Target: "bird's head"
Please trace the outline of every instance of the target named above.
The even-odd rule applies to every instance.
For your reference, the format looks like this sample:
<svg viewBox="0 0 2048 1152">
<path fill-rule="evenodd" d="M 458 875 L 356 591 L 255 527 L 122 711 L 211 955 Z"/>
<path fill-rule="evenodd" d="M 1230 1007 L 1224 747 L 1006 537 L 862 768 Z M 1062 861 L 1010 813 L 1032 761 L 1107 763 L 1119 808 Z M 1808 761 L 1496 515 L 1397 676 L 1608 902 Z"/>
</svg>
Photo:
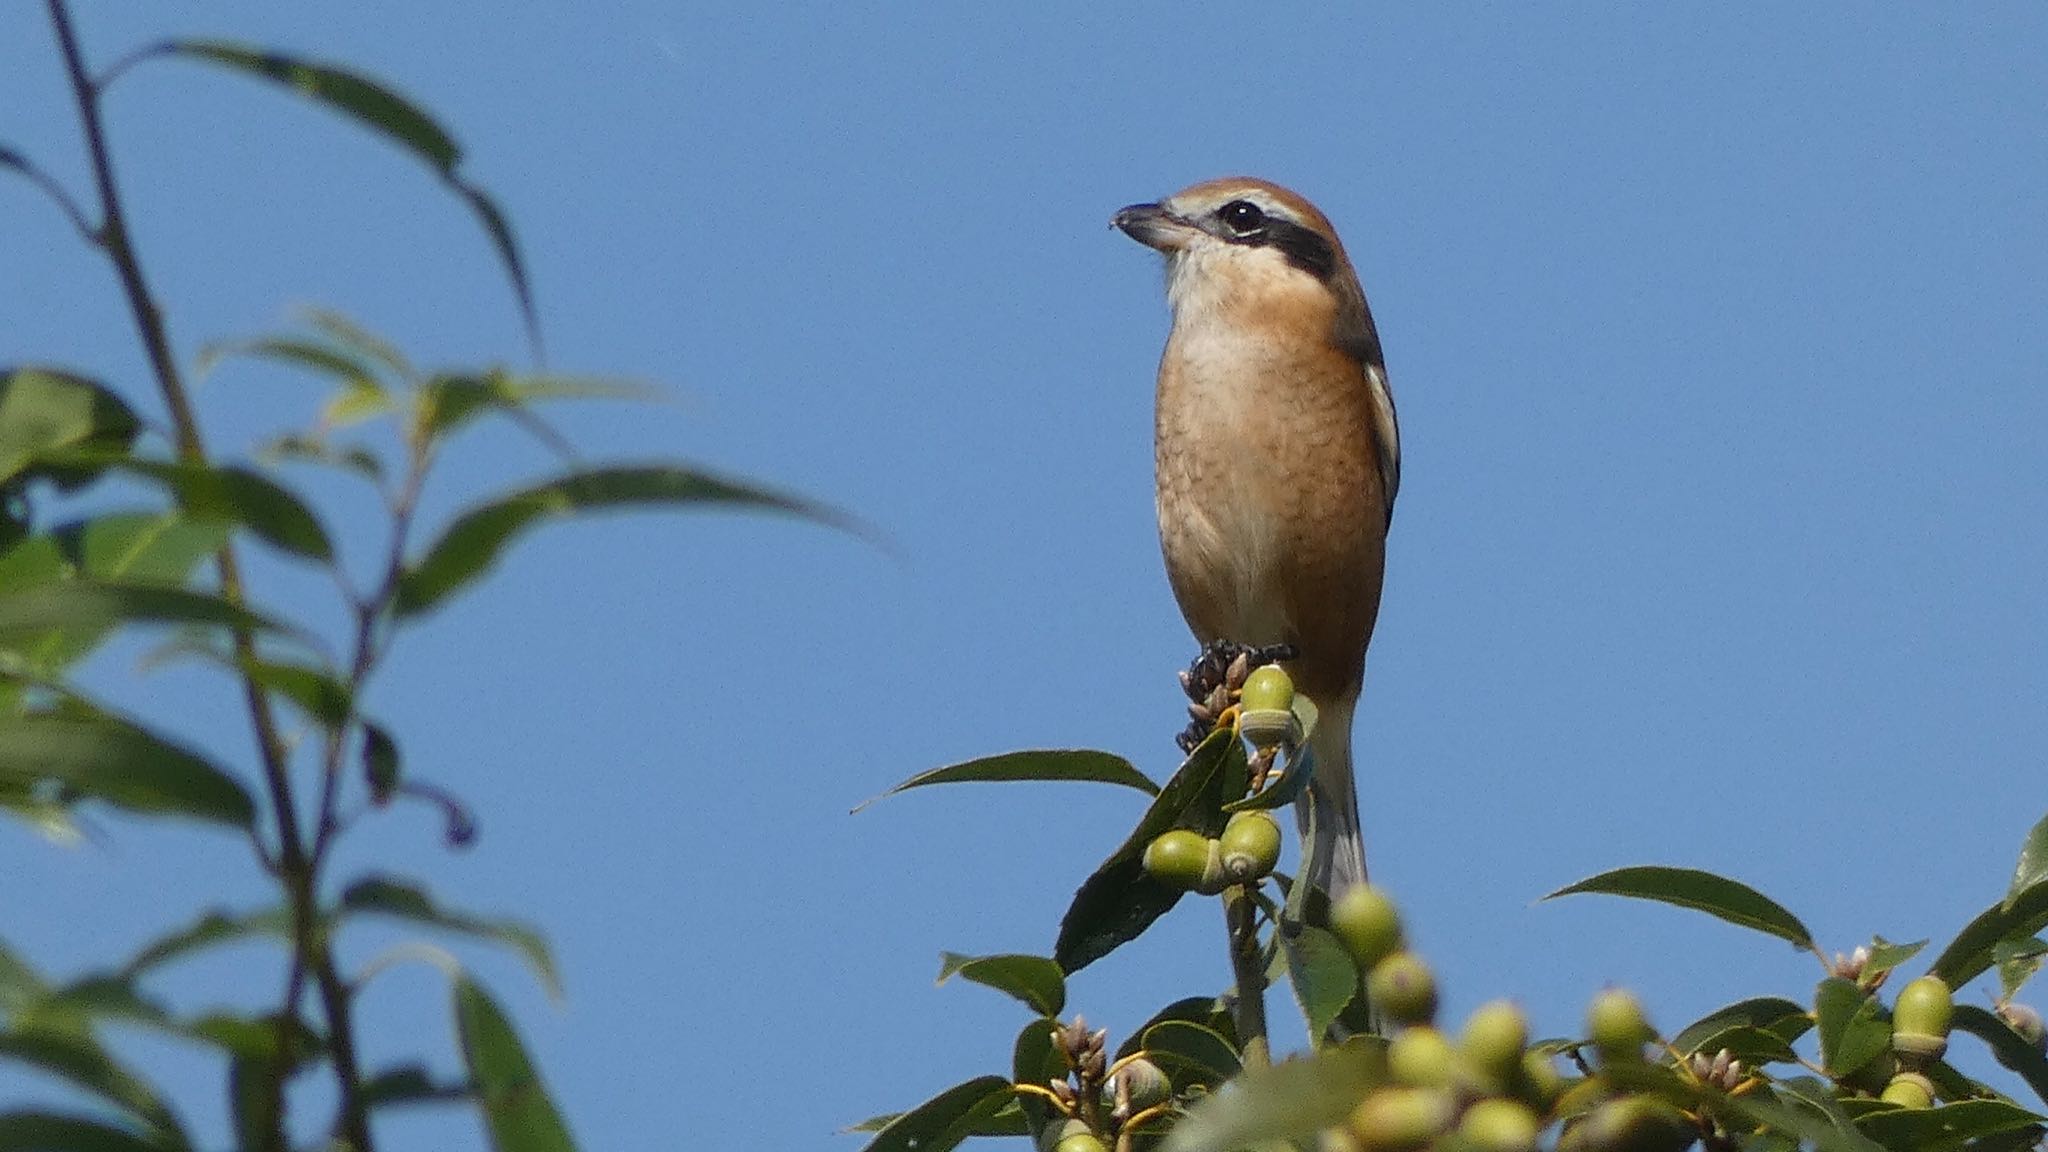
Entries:
<svg viewBox="0 0 2048 1152">
<path fill-rule="evenodd" d="M 1243 307 L 1271 308 L 1289 303 L 1318 308 L 1357 292 L 1356 277 L 1330 221 L 1308 201 L 1289 190 L 1263 180 L 1235 177 L 1202 182 L 1157 202 L 1131 205 L 1115 214 L 1112 225 L 1167 257 L 1168 295 L 1178 315 L 1230 312 Z"/>
</svg>

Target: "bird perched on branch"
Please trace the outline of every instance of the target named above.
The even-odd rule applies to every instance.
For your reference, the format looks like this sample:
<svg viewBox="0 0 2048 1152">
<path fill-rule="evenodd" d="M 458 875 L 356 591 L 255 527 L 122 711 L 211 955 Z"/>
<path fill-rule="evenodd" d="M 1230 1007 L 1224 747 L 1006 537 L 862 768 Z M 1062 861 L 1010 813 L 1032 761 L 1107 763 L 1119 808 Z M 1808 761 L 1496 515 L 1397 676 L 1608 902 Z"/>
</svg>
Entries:
<svg viewBox="0 0 2048 1152">
<path fill-rule="evenodd" d="M 1364 881 L 1366 870 L 1351 756 L 1351 723 L 1381 596 L 1385 542 L 1401 471 L 1398 430 L 1379 340 L 1360 283 L 1328 218 L 1299 195 L 1263 180 L 1231 177 L 1195 185 L 1161 201 L 1125 207 L 1113 225 L 1166 257 L 1166 288 L 1173 320 L 1157 376 L 1156 447 L 1157 516 L 1169 580 L 1184 616 L 1199 642 L 1291 646 L 1297 654 L 1284 665 L 1320 715 L 1309 743 L 1315 762 L 1308 791 L 1296 804 L 1304 835 L 1314 827 L 1315 882 L 1333 893 Z"/>
</svg>

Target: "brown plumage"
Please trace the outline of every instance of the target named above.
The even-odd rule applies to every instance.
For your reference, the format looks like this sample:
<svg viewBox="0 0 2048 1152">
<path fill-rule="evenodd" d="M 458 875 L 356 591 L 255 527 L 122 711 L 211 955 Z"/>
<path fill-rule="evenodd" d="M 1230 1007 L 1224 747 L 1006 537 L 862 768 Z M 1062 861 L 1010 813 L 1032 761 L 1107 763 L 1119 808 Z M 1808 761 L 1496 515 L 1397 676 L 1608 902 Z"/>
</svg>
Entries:
<svg viewBox="0 0 2048 1152">
<path fill-rule="evenodd" d="M 1134 205 L 1117 214 L 1116 226 L 1167 256 L 1167 288 L 1174 318 L 1158 374 L 1155 459 L 1160 533 L 1170 584 L 1198 640 L 1293 645 L 1300 653 L 1287 669 L 1321 712 L 1313 747 L 1317 765 L 1307 803 L 1314 805 L 1319 881 L 1333 890 L 1365 879 L 1365 863 L 1350 758 L 1351 722 L 1381 595 L 1386 534 L 1399 479 L 1398 431 L 1376 332 L 1356 276 L 1329 221 L 1302 197 L 1263 180 L 1232 178 L 1201 183 L 1154 204 Z"/>
</svg>

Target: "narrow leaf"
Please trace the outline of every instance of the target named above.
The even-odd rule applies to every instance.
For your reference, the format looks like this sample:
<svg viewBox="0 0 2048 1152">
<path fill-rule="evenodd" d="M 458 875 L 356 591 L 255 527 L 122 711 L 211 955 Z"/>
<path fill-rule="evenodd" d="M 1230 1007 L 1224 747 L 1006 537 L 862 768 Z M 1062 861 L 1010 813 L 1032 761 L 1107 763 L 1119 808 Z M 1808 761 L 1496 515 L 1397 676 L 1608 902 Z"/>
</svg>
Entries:
<svg viewBox="0 0 2048 1152">
<path fill-rule="evenodd" d="M 58 780 L 80 794 L 131 812 L 183 816 L 247 829 L 257 812 L 251 796 L 230 776 L 198 756 L 111 715 L 83 718 L 35 715 L 0 719 L 0 787 Z"/>
<path fill-rule="evenodd" d="M 2048 816 L 2044 816 L 2030 831 L 2025 840 L 2002 907 L 2008 912 L 2027 890 L 2048 881 Z"/>
<path fill-rule="evenodd" d="M 27 1110 L 0 1112 L 0 1152 L 49 1152 L 60 1149 L 66 1152 L 174 1152 L 182 1145 L 162 1135 L 146 1135 L 93 1118 Z"/>
<path fill-rule="evenodd" d="M 857 813 L 886 797 L 918 787 L 948 783 L 1042 781 L 1047 782 L 1088 781 L 1122 785 L 1156 796 L 1160 788 L 1127 761 L 1110 753 L 1088 750 L 1029 750 L 991 756 L 926 771 L 907 779 L 852 810 Z"/>
<path fill-rule="evenodd" d="M 216 522 L 240 525 L 279 550 L 317 561 L 330 561 L 335 557 L 330 539 L 310 508 L 278 483 L 248 468 L 144 459 L 95 451 L 68 451 L 42 454 L 37 460 L 59 466 L 118 470 L 162 484 L 190 520 Z"/>
<path fill-rule="evenodd" d="M 544 938 L 534 928 L 513 920 L 483 918 L 443 909 L 420 887 L 388 877 L 373 875 L 352 883 L 341 895 L 340 906 L 345 913 L 386 915 L 503 944 L 521 953 L 553 997 L 562 995 L 560 976 Z"/>
<path fill-rule="evenodd" d="M 1998 1063 L 2022 1077 L 2040 1100 L 2048 1103 L 2048 1056 L 2015 1032 L 1995 1014 L 1975 1005 L 1955 1005 L 1953 1017 L 1953 1027 L 1977 1037 L 1990 1047 Z"/>
<path fill-rule="evenodd" d="M 665 466 L 583 469 L 475 507 L 457 517 L 400 579 L 395 608 L 400 616 L 423 613 L 485 572 L 519 534 L 542 522 L 596 510 L 640 506 L 728 506 L 774 510 L 841 527 L 853 527 L 842 514 L 796 498 L 689 469 Z"/>
<path fill-rule="evenodd" d="M 72 580 L 0 594 L 0 649 L 35 638 L 52 630 L 92 632 L 125 623 L 219 626 L 257 631 L 284 631 L 283 627 L 264 616 L 207 593 L 145 584 Z"/>
<path fill-rule="evenodd" d="M 510 227 L 491 199 L 456 171 L 462 154 L 452 137 L 421 109 L 385 86 L 337 66 L 224 41 L 186 40 L 166 43 L 155 52 L 202 60 L 275 82 L 349 117 L 406 149 L 430 166 L 470 207 L 489 236 L 507 272 L 536 351 L 540 343 L 538 323 L 527 274 Z"/>
<path fill-rule="evenodd" d="M 1057 1016 L 1065 1006 L 1065 976 L 1057 963 L 1048 958 L 1021 954 L 1007 954 L 978 957 L 947 952 L 942 954 L 942 967 L 936 983 L 943 984 L 954 975 L 1005 992 L 1045 1016 Z"/>
<path fill-rule="evenodd" d="M 574 1152 L 575 1145 L 508 1018 L 485 990 L 465 976 L 457 979 L 454 990 L 456 1022 L 470 1076 L 474 1084 L 494 1152 Z"/>
<path fill-rule="evenodd" d="M 1280 933 L 1290 983 L 1305 1019 L 1311 1043 L 1320 1044 L 1330 1027 L 1342 1014 L 1358 991 L 1359 979 L 1357 968 L 1349 953 L 1333 934 L 1322 928 L 1302 926 L 1294 933 Z"/>
<path fill-rule="evenodd" d="M 277 907 L 250 912 L 230 912 L 209 910 L 192 923 L 167 934 L 148 944 L 121 968 L 120 978 L 133 980 L 167 963 L 222 945 L 260 938 L 287 941 L 291 938 L 291 917 L 285 908 Z"/>
<path fill-rule="evenodd" d="M 1599 893 L 1658 901 L 1705 912 L 1734 924 L 1776 936 L 1804 949 L 1813 947 L 1812 934 L 1795 915 L 1749 886 L 1702 870 L 1657 866 L 1635 866 L 1606 872 L 1550 893 L 1544 899 L 1579 893 Z"/>
<path fill-rule="evenodd" d="M 1004 1107 L 1013 1095 L 1012 1083 L 1000 1076 L 982 1076 L 955 1086 L 888 1122 L 864 1148 L 864 1152 L 948 1152 L 970 1136 L 981 1122 Z"/>
<path fill-rule="evenodd" d="M 1830 976 L 1819 985 L 1815 1002 L 1823 1064 L 1829 1073 L 1838 1080 L 1852 1075 L 1890 1048 L 1892 1030 L 1890 1024 L 1879 1017 L 1879 1006 L 1875 998 L 1848 980 Z"/>
<path fill-rule="evenodd" d="M 1889 1148 L 1910 1149 L 1914 1152 L 1941 1152 L 1961 1148 L 1973 1139 L 2030 1128 L 2043 1122 L 2044 1118 L 2003 1100 L 1963 1100 L 1927 1109 L 1896 1109 L 1872 1112 L 1858 1118 L 1855 1124 L 1868 1136 Z"/>
<path fill-rule="evenodd" d="M 1683 1029 L 1671 1040 L 1671 1046 L 1684 1056 L 1703 1050 L 1703 1041 L 1732 1028 L 1747 1027 L 1769 1031 L 1788 1043 L 1796 1039 L 1811 1027 L 1811 1017 L 1804 1007 L 1788 999 L 1776 997 L 1761 997 L 1738 1002 L 1716 1010 Z"/>
<path fill-rule="evenodd" d="M 382 804 L 388 802 L 397 789 L 402 777 L 400 753 L 395 739 L 382 726 L 366 720 L 363 725 L 363 765 L 366 783 L 373 803 Z"/>
<path fill-rule="evenodd" d="M 57 1032 L 0 1032 L 0 1059 L 16 1061 L 56 1077 L 116 1107 L 146 1126 L 147 1130 L 183 1145 L 186 1139 L 176 1117 L 146 1083 L 114 1061 L 88 1035 Z"/>
<path fill-rule="evenodd" d="M 1184 895 L 1146 874 L 1141 861 L 1145 849 L 1160 833 L 1176 827 L 1188 827 L 1210 837 L 1220 832 L 1224 819 L 1221 805 L 1244 794 L 1249 780 L 1243 744 L 1234 731 L 1220 730 L 1199 745 L 1155 799 L 1132 833 L 1080 887 L 1062 920 L 1053 957 L 1070 975 L 1136 937 Z"/>
<path fill-rule="evenodd" d="M 361 1097 L 365 1108 L 424 1103 L 443 1103 L 472 1099 L 476 1093 L 467 1085 L 436 1082 L 423 1064 L 409 1063 L 378 1072 L 366 1080 L 361 1091 Z"/>
<path fill-rule="evenodd" d="M 176 514 L 144 513 L 108 513 L 80 522 L 60 526 L 45 535 L 28 538 L 0 558 L 0 588 L 21 589 L 83 576 L 88 582 L 173 587 L 181 585 L 199 563 L 216 552 L 228 534 L 223 526 L 196 523 Z M 114 625 L 104 621 L 97 626 L 78 626 L 17 633 L 3 645 L 14 647 L 29 670 L 46 679 L 55 679 L 64 669 L 94 649 Z"/>
<path fill-rule="evenodd" d="M 2039 882 L 2001 903 L 1992 905 L 1969 923 L 1932 963 L 1929 973 L 1941 978 L 1953 988 L 1959 988 L 1986 971 L 1996 962 L 1995 947 L 2001 940 L 2029 937 L 2048 926 L 2048 882 Z"/>
<path fill-rule="evenodd" d="M 1878 974 L 1889 972 L 1918 954 L 1929 943 L 1927 939 L 1901 944 L 1889 942 L 1883 936 L 1877 936 L 1868 947 L 1868 955 L 1863 971 L 1863 979 L 1874 982 Z"/>
<path fill-rule="evenodd" d="M 51 368 L 25 367 L 0 371 L 0 483 L 28 470 L 40 454 L 85 446 L 121 451 L 131 443 L 141 425 L 131 409 L 113 391 L 87 378 Z"/>
</svg>

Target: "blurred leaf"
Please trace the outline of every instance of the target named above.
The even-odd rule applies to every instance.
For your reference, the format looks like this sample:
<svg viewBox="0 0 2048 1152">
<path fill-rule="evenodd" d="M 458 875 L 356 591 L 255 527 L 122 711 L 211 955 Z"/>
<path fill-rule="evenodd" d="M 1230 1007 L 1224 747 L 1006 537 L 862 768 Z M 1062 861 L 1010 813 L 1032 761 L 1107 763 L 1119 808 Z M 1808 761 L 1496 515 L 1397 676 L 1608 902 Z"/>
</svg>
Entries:
<svg viewBox="0 0 2048 1152">
<path fill-rule="evenodd" d="M 1005 992 L 1045 1016 L 1057 1016 L 1065 1006 L 1064 973 L 1055 962 L 1047 958 L 1022 954 L 1006 954 L 977 957 L 944 951 L 937 983 L 942 985 L 953 975 Z"/>
<path fill-rule="evenodd" d="M 2031 936 L 2048 926 L 2048 881 L 2033 885 L 2004 902 L 1993 905 L 1971 921 L 1932 963 L 1928 972 L 1941 978 L 1953 988 L 1959 988 L 1988 970 L 1995 962 L 1995 947 L 2002 940 Z"/>
<path fill-rule="evenodd" d="M 1213 1094 L 1193 1106 L 1173 1128 L 1162 1145 L 1163 1152 L 1229 1152 L 1270 1141 L 1313 1147 L 1318 1133 L 1344 1121 L 1359 1098 L 1385 1081 L 1385 1051 L 1372 1046 L 1349 1044 L 1265 1068 L 1249 1070 L 1234 1083 L 1231 1091 Z"/>
<path fill-rule="evenodd" d="M 1115 1053 L 1115 1058 L 1119 1060 L 1141 1050 L 1144 1034 L 1151 1026 L 1170 1020 L 1186 1021 L 1204 1026 L 1224 1037 L 1227 1044 L 1235 1051 L 1238 1045 L 1230 1019 L 1228 1008 L 1220 998 L 1213 996 L 1186 997 L 1168 1004 L 1127 1036 Z"/>
<path fill-rule="evenodd" d="M 217 1047 L 233 1055 L 276 1062 L 282 1056 L 295 1065 L 305 1063 L 327 1050 L 325 1040 L 304 1021 L 296 1018 L 280 1021 L 276 1015 L 253 1018 L 226 1012 L 211 1012 L 188 1022 L 178 1022 L 175 1030 L 188 1037 Z"/>
<path fill-rule="evenodd" d="M 141 425 L 130 408 L 112 391 L 84 377 L 49 368 L 23 367 L 0 372 L 0 485 L 29 469 L 40 454 L 70 448 L 95 447 L 115 451 L 125 450 Z"/>
<path fill-rule="evenodd" d="M 1662 866 L 1633 866 L 1609 871 L 1550 893 L 1545 900 L 1576 893 L 1599 893 L 1659 901 L 1709 913 L 1728 922 L 1776 936 L 1804 949 L 1814 947 L 1811 933 L 1795 915 L 1748 886 L 1706 871 Z"/>
<path fill-rule="evenodd" d="M 2001 907 L 2009 912 L 2022 894 L 2034 887 L 2048 881 L 2048 816 L 2044 816 L 2030 831 L 2024 842 L 2008 891 Z"/>
<path fill-rule="evenodd" d="M 451 137 L 422 110 L 384 86 L 342 68 L 240 44 L 206 40 L 169 41 L 153 51 L 216 63 L 248 74 L 272 80 L 351 118 L 409 150 L 435 170 L 447 185 L 469 205 L 490 237 L 504 265 L 536 351 L 540 345 L 538 321 L 527 276 L 513 234 L 491 199 L 456 172 L 461 152 Z"/>
<path fill-rule="evenodd" d="M 1880 1018 L 1878 1001 L 1853 983 L 1840 977 L 1829 977 L 1821 982 L 1816 993 L 1816 1012 L 1823 1064 L 1829 1074 L 1838 1079 L 1851 1076 L 1890 1048 L 1892 1030 L 1888 1021 Z"/>
<path fill-rule="evenodd" d="M 782 511 L 829 525 L 851 528 L 851 522 L 837 512 L 788 496 L 687 469 L 663 466 L 597 468 L 577 471 L 471 508 L 456 518 L 400 579 L 394 608 L 400 616 L 416 615 L 433 607 L 487 570 L 517 535 L 541 522 L 595 510 L 639 506 L 738 506 Z"/>
<path fill-rule="evenodd" d="M 2039 1099 L 2048 1102 L 2048 1056 L 2015 1032 L 1994 1013 L 1974 1005 L 1959 1004 L 1954 1007 L 1952 1022 L 1954 1028 L 1978 1037 L 1990 1047 L 1998 1063 L 2017 1074 L 2024 1080 Z"/>
<path fill-rule="evenodd" d="M 1122 757 L 1093 750 L 1027 750 L 981 758 L 934 769 L 915 775 L 852 809 L 856 813 L 886 797 L 915 788 L 939 784 L 972 782 L 1065 781 L 1090 781 L 1124 785 L 1157 796 L 1159 787 Z"/>
<path fill-rule="evenodd" d="M 146 1130 L 179 1147 L 187 1145 L 187 1139 L 176 1117 L 147 1084 L 114 1061 L 88 1035 L 59 1032 L 0 1032 L 0 1060 L 14 1060 L 56 1077 L 116 1107 L 146 1126 Z"/>
<path fill-rule="evenodd" d="M 400 755 L 397 743 L 384 728 L 372 722 L 364 721 L 362 750 L 365 779 L 373 803 L 382 804 L 388 802 L 398 787 L 402 776 Z"/>
<path fill-rule="evenodd" d="M 3 942 L 0 942 L 0 1018 L 11 1018 L 25 1007 L 48 995 L 48 986 L 32 967 Z"/>
<path fill-rule="evenodd" d="M 277 907 L 242 913 L 231 913 L 216 909 L 208 911 L 191 924 L 160 937 L 143 948 L 121 968 L 120 977 L 133 980 L 164 964 L 224 944 L 260 937 L 289 942 L 292 931 L 291 916 L 286 908 Z"/>
<path fill-rule="evenodd" d="M 1875 975 L 1893 970 L 1922 951 L 1929 941 L 1925 939 L 1905 944 L 1897 944 L 1887 941 L 1883 936 L 1876 936 L 1868 947 L 1868 957 L 1863 970 L 1863 979 L 1874 980 Z"/>
<path fill-rule="evenodd" d="M 173 1152 L 184 1147 L 181 1142 L 161 1135 L 151 1136 L 116 1127 L 100 1119 L 35 1111 L 22 1110 L 0 1113 L 0 1152 Z"/>
<path fill-rule="evenodd" d="M 348 384 L 334 393 L 322 408 L 319 419 L 319 428 L 324 431 L 347 428 L 394 411 L 397 406 L 395 398 L 380 385 L 373 383 Z"/>
<path fill-rule="evenodd" d="M 0 787 L 55 779 L 83 795 L 131 812 L 183 816 L 248 829 L 257 812 L 252 798 L 233 778 L 200 757 L 124 721 L 105 715 L 83 718 L 40 716 L 0 717 Z"/>
<path fill-rule="evenodd" d="M 295 434 L 289 434 L 269 440 L 257 453 L 268 464 L 292 461 L 335 467 L 351 471 L 373 482 L 381 482 L 384 476 L 383 462 L 372 452 L 360 446 L 337 447 L 322 440 Z"/>
<path fill-rule="evenodd" d="M 57 630 L 90 634 L 124 623 L 210 625 L 261 631 L 285 631 L 284 627 L 269 618 L 233 604 L 213 594 L 139 583 L 95 582 L 80 579 L 41 585 L 0 594 L 0 649 L 42 640 L 41 634 Z"/>
<path fill-rule="evenodd" d="M 454 994 L 457 1029 L 494 1152 L 573 1152 L 575 1146 L 563 1121 L 535 1071 L 522 1044 L 502 1009 L 481 987 L 464 975 L 455 981 Z"/>
<path fill-rule="evenodd" d="M 411 381 L 419 375 L 404 355 L 394 346 L 338 310 L 316 306 L 300 309 L 305 321 L 341 349 L 359 360 L 375 361 L 383 370 L 399 380 Z"/>
<path fill-rule="evenodd" d="M 283 1085 L 279 1083 L 281 1070 L 270 1062 L 239 1056 L 229 1061 L 229 1095 L 231 1118 L 240 1148 L 253 1150 L 284 1147 L 282 1104 Z"/>
<path fill-rule="evenodd" d="M 1234 1076 L 1242 1069 L 1239 1053 L 1221 1034 L 1201 1024 L 1179 1020 L 1169 1020 L 1147 1027 L 1142 1034 L 1143 1051 L 1165 1071 L 1178 1089 L 1194 1084 L 1215 1087 Z"/>
<path fill-rule="evenodd" d="M 1243 794 L 1249 781 L 1244 746 L 1233 730 L 1218 730 L 1198 746 L 1155 799 L 1126 841 L 1081 885 L 1061 923 L 1053 957 L 1070 975 L 1141 934 L 1151 923 L 1177 903 L 1184 893 L 1163 885 L 1145 872 L 1141 861 L 1144 850 L 1162 831 L 1185 826 L 1210 837 L 1219 833 L 1223 824 L 1222 804 Z"/>
<path fill-rule="evenodd" d="M 562 995 L 560 976 L 544 938 L 531 927 L 510 919 L 488 919 L 442 909 L 422 888 L 387 877 L 374 875 L 356 881 L 341 894 L 340 907 L 344 913 L 387 915 L 501 943 L 519 952 L 529 963 L 551 996 L 558 998 Z"/>
<path fill-rule="evenodd" d="M 1973 1138 L 2030 1128 L 2045 1119 L 2008 1102 L 1991 1100 L 1966 1100 L 1926 1109 L 1896 1109 L 1870 1113 L 1857 1119 L 1857 1127 L 1885 1147 L 1913 1152 L 1940 1152 L 1960 1148 Z"/>
<path fill-rule="evenodd" d="M 1721 1095 L 1712 1097 L 1710 1107 L 1716 1114 L 1736 1117 L 1751 1124 L 1764 1125 L 1777 1132 L 1798 1137 L 1802 1146 L 1818 1152 L 1880 1152 L 1879 1146 L 1856 1129 L 1824 1083 L 1812 1077 L 1799 1077 L 1781 1081 L 1760 1090 L 1737 1097 Z"/>
<path fill-rule="evenodd" d="M 651 400 L 659 395 L 645 386 L 610 380 L 550 375 L 515 375 L 498 369 L 478 374 L 445 374 L 430 378 L 422 388 L 423 430 L 433 437 L 441 439 L 481 415 L 494 412 L 515 416 L 537 402 L 560 400 Z"/>
<path fill-rule="evenodd" d="M 383 1070 L 371 1076 L 365 1081 L 360 1095 L 365 1109 L 389 1106 L 425 1103 L 444 1103 L 472 1099 L 476 1093 L 467 1085 L 441 1083 L 434 1080 L 425 1065 L 410 1063 Z"/>
<path fill-rule="evenodd" d="M 1762 997 L 1741 1001 L 1716 1010 L 1683 1029 L 1672 1039 L 1671 1046 L 1682 1055 L 1702 1050 L 1701 1045 L 1708 1038 L 1735 1027 L 1752 1027 L 1770 1032 L 1788 1043 L 1795 1040 L 1813 1025 L 1809 1013 L 1798 1003 L 1779 997 Z"/>
<path fill-rule="evenodd" d="M 101 452 L 73 451 L 41 454 L 37 460 L 62 466 L 117 470 L 161 483 L 191 521 L 227 523 L 245 527 L 259 538 L 285 552 L 322 562 L 334 559 L 332 544 L 314 513 L 292 493 L 264 475 L 242 467 L 153 460 Z"/>
<path fill-rule="evenodd" d="M 1011 1082 L 999 1076 L 984 1076 L 959 1084 L 888 1122 L 865 1147 L 863 1152 L 947 1152 L 969 1137 L 981 1123 L 1008 1104 L 1013 1093 Z"/>
<path fill-rule="evenodd" d="M 1321 928 L 1303 925 L 1295 933 L 1279 932 L 1291 985 L 1307 1024 L 1307 1033 L 1312 1044 L 1319 1044 L 1333 1022 L 1339 1018 L 1358 990 L 1359 974 L 1349 953 L 1333 934 Z"/>
<path fill-rule="evenodd" d="M 2004 939 L 1994 946 L 1994 961 L 1997 968 L 2001 987 L 2001 999 L 2011 999 L 2037 974 L 2048 957 L 2048 943 L 2037 937 Z"/>
<path fill-rule="evenodd" d="M 199 366 L 202 371 L 210 370 L 216 363 L 231 357 L 258 359 L 297 367 L 350 388 L 383 389 L 375 370 L 356 353 L 326 343 L 294 337 L 265 337 L 256 339 L 212 345 L 202 350 L 199 357 Z"/>
</svg>

